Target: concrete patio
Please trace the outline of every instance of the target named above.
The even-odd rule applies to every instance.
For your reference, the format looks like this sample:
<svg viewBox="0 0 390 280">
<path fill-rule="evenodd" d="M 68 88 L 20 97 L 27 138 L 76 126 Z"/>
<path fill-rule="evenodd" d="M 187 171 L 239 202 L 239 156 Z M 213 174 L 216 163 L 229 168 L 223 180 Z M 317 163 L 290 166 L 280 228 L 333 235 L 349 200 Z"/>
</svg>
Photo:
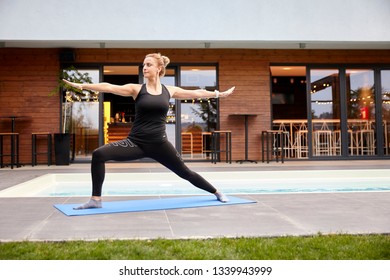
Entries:
<svg viewBox="0 0 390 280">
<path fill-rule="evenodd" d="M 60 197 L 0 198 L 1 211 L 0 216 L 0 242 L 25 240 L 40 241 L 118 239 L 149 239 L 160 238 L 175 239 L 225 237 L 248 237 L 325 234 L 340 233 L 357 234 L 390 233 L 390 191 L 376 192 L 314 193 L 237 195 L 241 197 L 254 200 L 258 203 L 238 205 L 130 213 L 68 217 L 53 207 L 53 204 L 64 203 L 82 203 L 86 201 L 86 197 Z M 215 165 L 208 163 L 188 163 L 191 169 L 200 172 L 228 172 L 234 177 L 234 171 L 313 170 L 329 170 L 329 177 L 332 170 L 349 169 L 383 169 L 383 172 L 389 172 L 389 161 L 383 160 L 371 161 L 289 161 L 284 163 L 232 164 L 219 163 Z M 9 187 L 48 173 L 89 173 L 90 164 L 72 164 L 68 166 L 49 166 L 41 165 L 33 167 L 25 166 L 15 169 L 4 168 L 0 170 L 0 191 Z M 170 172 L 156 163 L 108 163 L 106 172 L 112 173 L 129 172 Z M 106 197 L 105 201 L 132 199 L 145 199 L 157 197 L 125 197 Z"/>
</svg>

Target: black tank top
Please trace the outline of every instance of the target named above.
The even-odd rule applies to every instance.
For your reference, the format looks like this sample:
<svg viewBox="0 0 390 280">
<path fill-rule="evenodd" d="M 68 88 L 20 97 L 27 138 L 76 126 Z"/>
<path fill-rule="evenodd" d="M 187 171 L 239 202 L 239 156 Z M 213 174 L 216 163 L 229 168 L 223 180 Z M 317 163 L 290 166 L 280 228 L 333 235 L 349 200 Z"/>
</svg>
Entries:
<svg viewBox="0 0 390 280">
<path fill-rule="evenodd" d="M 159 143 L 167 141 L 166 130 L 166 120 L 169 104 L 170 95 L 168 89 L 162 84 L 162 93 L 158 95 L 153 95 L 147 92 L 146 84 L 143 84 L 139 93 L 135 100 L 135 117 L 132 129 L 128 136 L 128 138 L 136 143 L 143 144 L 148 144 Z"/>
</svg>

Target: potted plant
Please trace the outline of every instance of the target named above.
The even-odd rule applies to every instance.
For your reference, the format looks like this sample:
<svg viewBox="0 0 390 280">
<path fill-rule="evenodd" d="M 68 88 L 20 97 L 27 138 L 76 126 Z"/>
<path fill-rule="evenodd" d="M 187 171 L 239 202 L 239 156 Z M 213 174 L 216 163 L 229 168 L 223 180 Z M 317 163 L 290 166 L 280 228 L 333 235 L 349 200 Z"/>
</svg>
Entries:
<svg viewBox="0 0 390 280">
<path fill-rule="evenodd" d="M 72 103 L 76 101 L 80 101 L 82 96 L 84 95 L 84 91 L 76 88 L 71 87 L 62 80 L 65 79 L 72 82 L 79 83 L 92 83 L 92 80 L 88 73 L 81 73 L 73 66 L 61 70 L 59 77 L 58 86 L 51 93 L 56 93 L 61 92 L 63 97 L 62 108 L 62 118 L 60 126 L 60 133 L 55 133 L 54 137 L 55 159 L 56 165 L 69 165 L 70 161 L 70 157 L 71 129 Z"/>
</svg>

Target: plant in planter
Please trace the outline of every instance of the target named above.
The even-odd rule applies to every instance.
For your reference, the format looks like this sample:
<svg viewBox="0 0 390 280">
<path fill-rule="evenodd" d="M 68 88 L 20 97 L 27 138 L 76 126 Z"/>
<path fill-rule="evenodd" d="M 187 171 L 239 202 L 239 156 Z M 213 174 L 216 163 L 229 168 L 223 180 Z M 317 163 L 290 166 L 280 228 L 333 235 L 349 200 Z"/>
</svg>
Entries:
<svg viewBox="0 0 390 280">
<path fill-rule="evenodd" d="M 64 97 L 63 101 L 62 116 L 61 129 L 62 133 L 68 133 L 72 130 L 70 127 L 71 123 L 70 119 L 72 107 L 71 108 L 71 103 L 83 100 L 87 95 L 92 97 L 97 96 L 98 93 L 71 87 L 62 80 L 65 79 L 71 82 L 80 83 L 92 83 L 92 79 L 88 73 L 82 73 L 77 69 L 73 66 L 63 69 L 60 73 L 57 87 L 50 94 L 55 94 L 62 91 Z"/>
<path fill-rule="evenodd" d="M 55 153 L 56 165 L 69 165 L 70 159 L 70 146 L 71 134 L 72 130 L 71 128 L 72 122 L 71 118 L 72 114 L 72 103 L 85 99 L 85 96 L 96 96 L 98 93 L 91 93 L 87 91 L 71 87 L 62 80 L 65 79 L 72 82 L 79 83 L 92 83 L 92 79 L 88 73 L 81 73 L 73 66 L 61 70 L 60 74 L 57 87 L 50 94 L 54 94 L 62 91 L 63 100 L 62 105 L 62 119 L 60 127 L 61 133 L 55 133 L 54 135 Z"/>
</svg>

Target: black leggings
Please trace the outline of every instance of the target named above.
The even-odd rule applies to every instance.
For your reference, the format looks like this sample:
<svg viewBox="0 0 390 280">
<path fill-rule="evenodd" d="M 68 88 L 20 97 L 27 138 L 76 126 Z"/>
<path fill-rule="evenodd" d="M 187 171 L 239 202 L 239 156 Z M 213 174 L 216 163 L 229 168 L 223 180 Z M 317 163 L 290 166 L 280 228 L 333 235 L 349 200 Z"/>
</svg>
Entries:
<svg viewBox="0 0 390 280">
<path fill-rule="evenodd" d="M 98 148 L 93 152 L 92 157 L 91 171 L 92 177 L 92 196 L 101 196 L 103 183 L 105 176 L 105 162 L 110 160 L 121 161 L 126 161 L 138 159 L 145 157 L 150 157 L 166 167 L 182 178 L 187 180 L 195 186 L 208 192 L 213 193 L 217 191 L 213 186 L 197 173 L 189 169 L 184 163 L 180 155 L 170 142 L 167 141 L 163 143 L 142 145 L 137 145 L 129 139 L 125 139 L 105 145 Z"/>
</svg>

